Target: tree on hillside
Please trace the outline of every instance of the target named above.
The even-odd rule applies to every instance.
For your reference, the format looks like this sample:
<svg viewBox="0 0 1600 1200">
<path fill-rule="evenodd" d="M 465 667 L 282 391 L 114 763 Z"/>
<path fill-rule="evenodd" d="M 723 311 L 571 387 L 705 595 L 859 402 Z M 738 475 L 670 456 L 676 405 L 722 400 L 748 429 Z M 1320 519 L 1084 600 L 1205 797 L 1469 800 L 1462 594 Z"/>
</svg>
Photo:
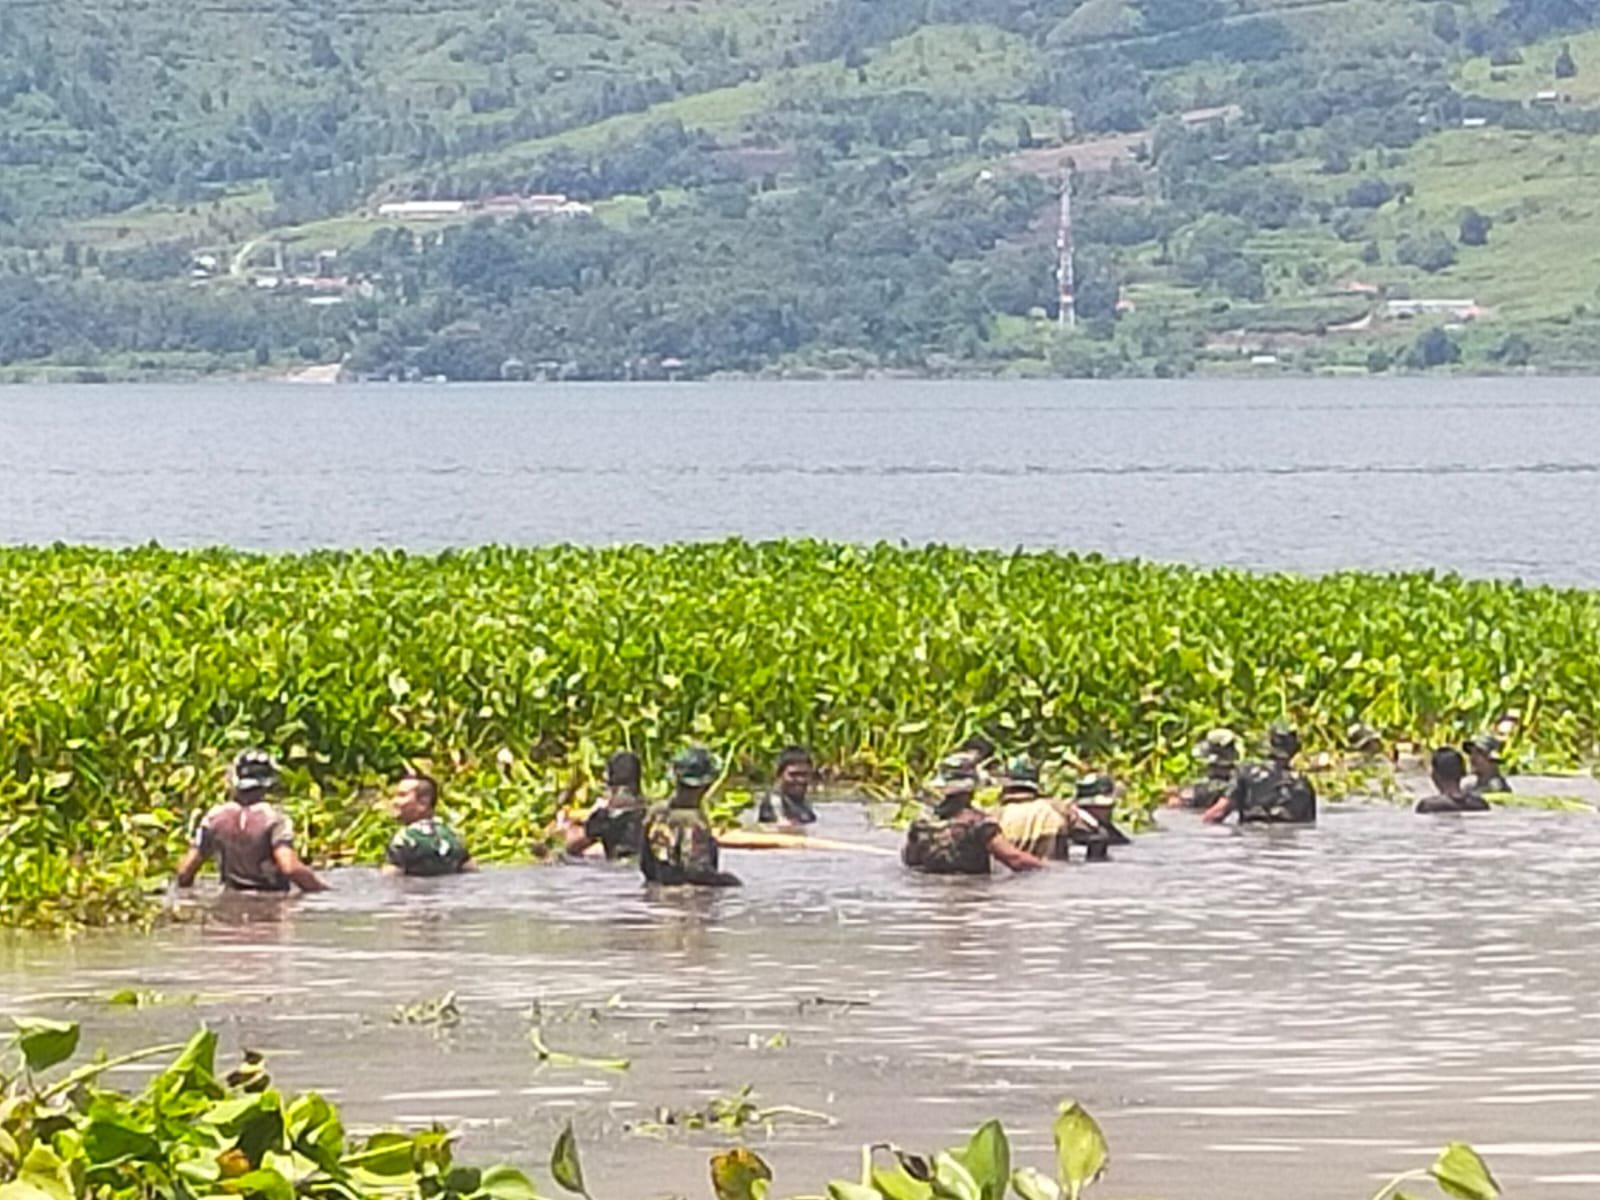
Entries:
<svg viewBox="0 0 1600 1200">
<path fill-rule="evenodd" d="M 1346 193 L 1345 202 L 1349 208 L 1377 209 L 1389 201 L 1396 194 L 1393 186 L 1381 178 L 1367 177 L 1352 186 Z"/>
<path fill-rule="evenodd" d="M 1435 36 L 1444 42 L 1455 43 L 1460 39 L 1461 32 L 1455 6 L 1447 0 L 1436 5 L 1433 12 L 1432 29 Z"/>
<path fill-rule="evenodd" d="M 1600 19 L 1600 0 L 1506 0 L 1500 11 L 1500 20 L 1515 29 L 1520 36 L 1530 40 L 1556 32 L 1587 28 Z"/>
<path fill-rule="evenodd" d="M 1506 366 L 1518 368 L 1528 366 L 1532 358 L 1533 350 L 1531 343 L 1521 333 L 1512 333 L 1502 340 L 1499 346 L 1489 351 L 1490 359 Z"/>
<path fill-rule="evenodd" d="M 1435 230 L 1422 234 L 1410 234 L 1401 239 L 1396 250 L 1396 260 L 1403 264 L 1413 266 L 1430 273 L 1442 271 L 1456 262 L 1456 251 L 1454 245 L 1446 235 Z"/>
<path fill-rule="evenodd" d="M 1405 356 L 1406 365 L 1411 368 L 1425 370 L 1457 363 L 1461 360 L 1461 351 L 1457 342 L 1443 329 L 1434 326 L 1420 334 Z"/>
<path fill-rule="evenodd" d="M 1459 220 L 1459 243 L 1465 246 L 1482 246 L 1487 244 L 1489 232 L 1493 223 L 1491 219 L 1473 208 L 1469 207 L 1462 211 Z"/>
<path fill-rule="evenodd" d="M 1578 73 L 1578 67 L 1572 55 L 1570 45 L 1564 43 L 1556 57 L 1553 66 L 1553 72 L 1556 79 L 1569 79 L 1575 77 Z"/>
</svg>

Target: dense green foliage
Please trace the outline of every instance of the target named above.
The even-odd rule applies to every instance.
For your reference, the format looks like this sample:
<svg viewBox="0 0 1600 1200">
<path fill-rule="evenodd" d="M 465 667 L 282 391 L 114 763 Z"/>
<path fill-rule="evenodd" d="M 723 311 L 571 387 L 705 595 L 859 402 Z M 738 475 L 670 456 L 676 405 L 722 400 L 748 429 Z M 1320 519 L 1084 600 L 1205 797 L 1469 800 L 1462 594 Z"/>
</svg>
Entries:
<svg viewBox="0 0 1600 1200">
<path fill-rule="evenodd" d="M 224 1076 L 215 1063 L 217 1034 L 202 1029 L 185 1045 L 161 1046 L 107 1060 L 103 1057 L 53 1078 L 55 1068 L 72 1057 L 79 1041 L 78 1025 L 31 1018 L 13 1018 L 16 1072 L 0 1071 L 0 1200 L 190 1200 L 202 1196 L 235 1196 L 263 1200 L 537 1200 L 534 1186 L 522 1172 L 503 1165 L 482 1170 L 453 1163 L 451 1133 L 437 1128 L 413 1134 L 382 1130 L 357 1139 L 348 1136 L 337 1108 L 315 1092 L 289 1097 L 274 1089 L 258 1055 L 249 1055 L 239 1068 Z M 137 1061 L 176 1055 L 135 1097 L 113 1090 L 104 1083 L 107 1072 Z"/>
<path fill-rule="evenodd" d="M 219 551 L 0 549 L 0 919 L 106 921 L 140 912 L 140 890 L 159 885 L 198 810 L 216 797 L 222 764 L 241 746 L 263 744 L 286 763 L 292 811 L 306 849 L 319 860 L 376 860 L 389 830 L 370 793 L 408 765 L 428 765 L 445 780 L 446 806 L 485 860 L 525 857 L 539 844 L 563 790 L 587 788 L 606 751 L 636 748 L 654 779 L 685 739 L 708 743 L 738 776 L 760 776 L 779 746 L 808 743 L 834 773 L 904 791 L 950 746 L 974 730 L 1057 763 L 1114 766 L 1149 790 L 1184 773 L 1194 738 L 1218 722 L 1253 731 L 1282 716 L 1301 722 L 1313 747 L 1338 746 L 1349 723 L 1361 720 L 1395 739 L 1447 738 L 1516 713 L 1516 756 L 1565 763 L 1593 759 L 1600 736 L 1600 596 L 1428 575 L 1260 576 L 1055 555 L 821 544 L 734 542 L 661 548 L 480 550 L 430 557 L 376 551 L 271 557 Z"/>
<path fill-rule="evenodd" d="M 1106 375 L 1228 368 L 1269 349 L 1304 367 L 1571 367 L 1593 362 L 1595 282 L 1566 253 L 1571 238 L 1600 231 L 1586 148 L 1600 130 L 1600 100 L 1588 75 L 1600 13 L 1588 0 L 1348 0 L 1333 8 L 1281 0 L 782 0 L 661 5 L 640 0 L 522 0 L 340 10 L 325 4 L 195 10 L 168 0 L 113 12 L 74 1 L 0 17 L 0 313 L 0 370 L 97 378 L 154 372 L 271 371 L 329 362 L 368 376 L 627 378 L 726 371 L 967 370 Z M 389 225 L 371 215 L 381 201 L 533 192 L 561 192 L 595 204 L 593 217 L 504 224 Z M 1406 355 L 1417 331 L 1381 320 L 1382 306 L 1354 282 L 1394 295 L 1470 295 L 1511 328 L 1449 333 L 1454 353 Z M 1079 333 L 1054 331 L 1053 192 L 1067 158 L 1078 160 Z M 320 273 L 348 282 L 331 292 L 254 285 Z M 1494 353 L 1513 334 L 1525 354 Z"/>
</svg>

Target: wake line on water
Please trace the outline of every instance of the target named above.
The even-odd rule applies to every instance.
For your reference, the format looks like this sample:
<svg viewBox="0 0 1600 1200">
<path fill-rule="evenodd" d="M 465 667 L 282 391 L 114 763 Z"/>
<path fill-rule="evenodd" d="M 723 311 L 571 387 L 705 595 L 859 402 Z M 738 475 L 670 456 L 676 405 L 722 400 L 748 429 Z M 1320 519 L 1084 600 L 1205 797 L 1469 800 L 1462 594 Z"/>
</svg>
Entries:
<svg viewBox="0 0 1600 1200">
<path fill-rule="evenodd" d="M 999 464 L 797 465 L 756 462 L 747 464 L 644 466 L 585 466 L 569 464 L 516 464 L 490 467 L 453 464 L 407 464 L 406 471 L 426 476 L 537 477 L 736 478 L 948 478 L 1196 477 L 1395 476 L 1443 477 L 1600 476 L 1600 463 L 1468 464 L 1314 464 L 1292 465 L 1148 464 L 1103 465 Z M 16 476 L 124 478 L 210 477 L 218 472 L 210 467 L 70 468 L 15 465 L 9 471 Z M 388 462 L 367 467 L 313 467 L 296 470 L 286 465 L 263 469 L 229 467 L 229 477 L 335 477 L 392 475 L 395 464 Z"/>
</svg>

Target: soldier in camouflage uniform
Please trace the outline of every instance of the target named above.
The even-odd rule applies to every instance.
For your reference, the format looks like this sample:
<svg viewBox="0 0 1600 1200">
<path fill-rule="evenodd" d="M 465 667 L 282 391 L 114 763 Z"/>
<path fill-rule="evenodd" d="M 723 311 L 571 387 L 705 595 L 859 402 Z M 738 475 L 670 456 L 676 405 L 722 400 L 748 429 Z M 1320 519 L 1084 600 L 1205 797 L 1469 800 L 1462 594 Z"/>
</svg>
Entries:
<svg viewBox="0 0 1600 1200">
<path fill-rule="evenodd" d="M 439 785 L 430 775 L 407 775 L 399 782 L 391 799 L 391 814 L 404 825 L 390 842 L 386 851 L 383 873 L 413 876 L 441 876 L 475 869 L 463 839 L 458 833 L 436 816 Z"/>
<path fill-rule="evenodd" d="M 672 765 L 676 790 L 670 800 L 652 807 L 644 818 L 640 863 L 646 881 L 671 886 L 687 885 L 721 887 L 741 885 L 737 877 L 719 869 L 719 849 L 712 827 L 701 803 L 717 775 L 717 764 L 708 751 L 696 746 L 679 753 Z"/>
<path fill-rule="evenodd" d="M 1293 761 L 1300 748 L 1298 732 L 1279 722 L 1269 732 L 1269 761 L 1246 764 L 1239 772 L 1231 791 L 1206 811 L 1203 819 L 1209 823 L 1225 821 L 1230 815 L 1237 815 L 1240 823 L 1312 824 L 1317 820 L 1317 801 L 1314 787 L 1306 777 L 1294 768 Z"/>
<path fill-rule="evenodd" d="M 1238 768 L 1239 744 L 1237 736 L 1230 729 L 1218 728 L 1211 730 L 1195 749 L 1195 756 L 1206 763 L 1204 777 L 1187 786 L 1170 793 L 1168 800 L 1169 806 L 1205 812 L 1231 791 Z"/>
<path fill-rule="evenodd" d="M 1472 771 L 1472 777 L 1468 785 L 1470 790 L 1480 795 L 1499 793 L 1510 793 L 1512 789 L 1502 773 L 1498 757 L 1504 745 L 1499 737 L 1491 733 L 1480 733 L 1468 739 L 1464 746 Z"/>
<path fill-rule="evenodd" d="M 901 858 L 906 866 L 923 873 L 946 875 L 989 875 L 993 859 L 1016 871 L 1031 871 L 1045 866 L 1042 860 L 1010 843 L 993 817 L 972 806 L 979 779 L 969 758 L 958 754 L 946 759 L 932 786 L 938 798 L 932 815 L 920 817 L 909 827 Z"/>
</svg>

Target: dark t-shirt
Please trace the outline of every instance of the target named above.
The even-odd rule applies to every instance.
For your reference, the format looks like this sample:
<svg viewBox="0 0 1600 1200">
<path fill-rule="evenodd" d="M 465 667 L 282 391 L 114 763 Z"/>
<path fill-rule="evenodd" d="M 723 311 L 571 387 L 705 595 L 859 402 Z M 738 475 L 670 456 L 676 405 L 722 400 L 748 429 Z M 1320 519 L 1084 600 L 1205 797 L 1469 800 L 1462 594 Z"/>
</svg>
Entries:
<svg viewBox="0 0 1600 1200">
<path fill-rule="evenodd" d="M 638 856 L 644 819 L 644 801 L 635 793 L 618 788 L 610 791 L 605 800 L 590 813 L 584 824 L 585 836 L 601 844 L 608 860 L 628 859 Z"/>
<path fill-rule="evenodd" d="M 1490 811 L 1491 807 L 1489 803 L 1474 792 L 1466 791 L 1457 799 L 1437 793 L 1418 802 L 1414 811 L 1419 814 L 1437 814 Z"/>
<path fill-rule="evenodd" d="M 289 818 L 266 800 L 244 806 L 234 799 L 209 809 L 196 827 L 191 843 L 207 859 L 216 858 L 223 884 L 230 889 L 252 891 L 287 891 L 290 885 L 277 869 L 272 853 L 279 847 L 293 845 L 293 831 Z"/>
<path fill-rule="evenodd" d="M 1503 775 L 1497 770 L 1487 776 L 1479 775 L 1473 778 L 1471 790 L 1480 795 L 1499 793 L 1509 793 L 1513 790 Z"/>
</svg>

